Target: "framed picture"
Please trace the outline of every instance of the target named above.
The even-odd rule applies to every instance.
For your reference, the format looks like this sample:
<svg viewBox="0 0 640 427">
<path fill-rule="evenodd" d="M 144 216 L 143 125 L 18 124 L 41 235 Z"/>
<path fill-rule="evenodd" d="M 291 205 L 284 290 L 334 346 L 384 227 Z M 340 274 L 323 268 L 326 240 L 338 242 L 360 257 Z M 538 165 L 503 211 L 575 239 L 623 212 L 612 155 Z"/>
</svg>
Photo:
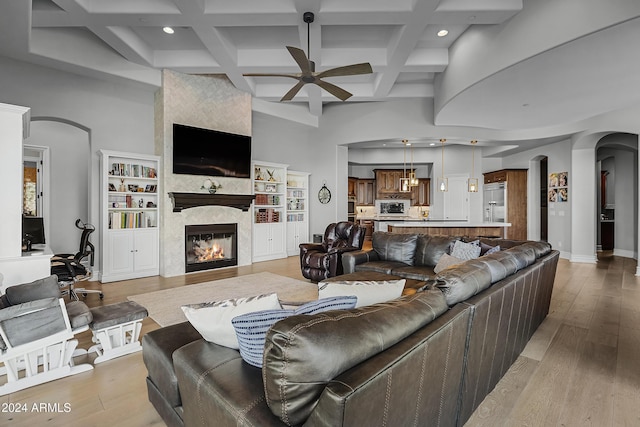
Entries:
<svg viewBox="0 0 640 427">
<path fill-rule="evenodd" d="M 265 191 L 268 192 L 277 192 L 277 185 L 275 184 L 265 184 Z"/>
<path fill-rule="evenodd" d="M 157 189 L 157 186 L 155 185 L 147 184 L 144 191 L 150 193 L 155 193 Z"/>
<path fill-rule="evenodd" d="M 108 186 L 108 190 L 111 191 L 117 191 L 115 185 L 113 183 L 109 183 Z"/>
<path fill-rule="evenodd" d="M 549 174 L 548 197 L 548 202 L 567 202 L 568 200 L 569 189 L 568 186 L 568 172 L 557 172 Z"/>
<path fill-rule="evenodd" d="M 137 184 L 128 184 L 128 186 L 127 187 L 129 192 L 137 192 L 139 187 Z"/>
</svg>

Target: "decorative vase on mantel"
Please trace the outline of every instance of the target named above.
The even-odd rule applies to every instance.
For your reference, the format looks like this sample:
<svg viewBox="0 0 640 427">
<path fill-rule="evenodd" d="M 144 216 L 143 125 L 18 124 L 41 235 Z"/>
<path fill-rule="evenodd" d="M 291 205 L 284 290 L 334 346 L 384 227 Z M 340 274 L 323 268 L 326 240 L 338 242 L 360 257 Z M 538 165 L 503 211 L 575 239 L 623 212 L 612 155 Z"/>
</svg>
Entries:
<svg viewBox="0 0 640 427">
<path fill-rule="evenodd" d="M 218 182 L 208 179 L 204 181 L 202 187 L 201 185 L 201 189 L 207 190 L 210 194 L 214 194 L 218 191 L 216 190 L 222 187 Z"/>
</svg>

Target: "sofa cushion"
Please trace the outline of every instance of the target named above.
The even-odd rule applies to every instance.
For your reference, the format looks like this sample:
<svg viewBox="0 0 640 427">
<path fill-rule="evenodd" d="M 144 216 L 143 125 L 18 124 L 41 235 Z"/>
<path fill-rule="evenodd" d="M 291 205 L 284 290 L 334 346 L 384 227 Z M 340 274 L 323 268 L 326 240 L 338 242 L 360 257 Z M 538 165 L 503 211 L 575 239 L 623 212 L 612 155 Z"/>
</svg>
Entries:
<svg viewBox="0 0 640 427">
<path fill-rule="evenodd" d="M 434 268 L 434 272 L 437 274 L 446 269 L 450 267 L 455 266 L 465 261 L 466 260 L 444 253 Z"/>
<path fill-rule="evenodd" d="M 81 301 L 71 301 L 66 304 L 66 309 L 72 329 L 76 329 L 81 328 L 90 324 L 93 320 L 93 313 L 85 303 Z"/>
<path fill-rule="evenodd" d="M 551 246 L 548 242 L 536 241 L 528 241 L 520 246 L 533 249 L 536 255 L 536 258 L 539 258 L 547 254 L 551 251 Z"/>
<path fill-rule="evenodd" d="M 178 407 L 182 404 L 172 358 L 174 351 L 194 341 L 202 341 L 202 337 L 192 325 L 187 321 L 181 323 L 164 327 L 148 332 L 142 336 L 142 344 L 143 350 L 142 355 L 148 374 L 148 378 L 170 406 L 172 408 Z"/>
<path fill-rule="evenodd" d="M 354 308 L 357 302 L 357 297 L 353 296 L 339 296 L 337 297 L 324 298 L 304 304 L 293 310 L 267 310 L 243 314 L 232 319 L 232 323 L 234 327 L 238 340 L 240 353 L 243 359 L 252 366 L 262 368 L 264 347 L 266 335 L 271 326 L 278 321 L 296 314 L 303 314 L 310 315 L 332 310 L 341 310 Z"/>
<path fill-rule="evenodd" d="M 502 251 L 487 255 L 482 257 L 483 260 L 495 260 L 501 263 L 504 267 L 506 271 L 506 275 L 505 277 L 514 273 L 519 270 L 519 265 L 518 261 L 512 253 L 508 251 Z"/>
<path fill-rule="evenodd" d="M 56 274 L 27 283 L 6 287 L 5 294 L 10 305 L 15 305 L 39 299 L 52 298 L 60 298 L 60 290 Z"/>
<path fill-rule="evenodd" d="M 451 251 L 451 255 L 457 258 L 464 260 L 468 260 L 477 258 L 480 254 L 481 250 L 479 243 L 471 242 L 467 243 L 460 241 L 456 241 Z"/>
<path fill-rule="evenodd" d="M 352 295 L 357 297 L 356 307 L 360 307 L 375 304 L 392 300 L 400 297 L 404 288 L 406 282 L 405 278 L 395 280 L 371 281 L 342 281 L 320 282 L 318 286 L 320 298 L 324 298 L 336 296 L 341 296 Z"/>
<path fill-rule="evenodd" d="M 407 265 L 406 263 L 395 261 L 371 261 L 356 265 L 356 272 L 372 272 L 388 274 L 392 274 L 392 271 L 399 268 L 406 267 Z"/>
<path fill-rule="evenodd" d="M 405 266 L 393 269 L 391 274 L 397 276 L 403 277 L 403 278 L 416 280 L 421 281 L 425 281 L 435 276 L 434 268 L 432 266 L 422 265 L 416 265 L 412 266 Z"/>
<path fill-rule="evenodd" d="M 477 266 L 479 268 L 487 268 L 491 276 L 491 284 L 495 283 L 507 277 L 508 275 L 508 271 L 504 264 L 497 260 L 483 256 L 476 259 L 467 261 L 468 264 Z"/>
<path fill-rule="evenodd" d="M 535 262 L 536 258 L 536 254 L 534 249 L 530 247 L 526 247 L 525 245 L 521 245 L 510 248 L 506 251 L 513 255 L 517 262 L 518 270 L 520 270 Z"/>
<path fill-rule="evenodd" d="M 276 323 L 268 332 L 265 347 L 263 378 L 266 401 L 272 412 L 288 425 L 296 425 L 305 421 L 314 409 L 326 384 L 348 369 L 394 345 L 448 310 L 441 291 L 428 290 L 385 303 L 342 311 L 332 311 L 310 316 L 293 316 Z"/>
<path fill-rule="evenodd" d="M 66 324 L 63 315 L 59 298 L 48 298 L 29 301 L 14 305 L 6 308 L 0 311 L 0 323 L 10 345 L 15 347 L 24 344 L 32 342 L 66 330 Z M 0 349 L 5 350 L 8 346 L 0 336 Z"/>
<path fill-rule="evenodd" d="M 452 306 L 463 301 L 487 288 L 491 285 L 491 274 L 488 268 L 478 268 L 478 265 L 472 265 L 466 262 L 454 268 L 444 270 L 436 276 L 435 286 L 440 289 L 443 293 L 449 306 Z"/>
<path fill-rule="evenodd" d="M 373 249 L 377 254 L 381 260 L 401 262 L 409 265 L 413 265 L 416 251 L 417 235 L 413 234 L 397 234 L 377 231 L 372 234 L 372 245 Z"/>
<path fill-rule="evenodd" d="M 235 349 L 239 348 L 236 334 L 231 321 L 235 317 L 250 312 L 265 310 L 282 309 L 276 293 L 212 302 L 201 303 L 182 306 L 182 310 L 189 321 L 205 340 L 227 347 Z"/>
<path fill-rule="evenodd" d="M 436 235 L 432 236 L 428 235 L 418 235 L 417 242 L 415 260 L 415 264 L 418 265 L 430 266 L 432 267 L 436 265 L 444 253 L 449 254 L 452 246 L 454 242 L 460 239 L 459 237 L 451 236 L 442 236 Z"/>
</svg>

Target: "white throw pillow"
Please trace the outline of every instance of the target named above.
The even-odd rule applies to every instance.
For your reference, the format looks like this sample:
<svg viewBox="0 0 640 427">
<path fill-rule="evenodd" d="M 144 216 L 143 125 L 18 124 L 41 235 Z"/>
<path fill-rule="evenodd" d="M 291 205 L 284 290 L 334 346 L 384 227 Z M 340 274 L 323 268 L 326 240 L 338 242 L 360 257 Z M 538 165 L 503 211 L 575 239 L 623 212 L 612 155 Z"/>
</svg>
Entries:
<svg viewBox="0 0 640 427">
<path fill-rule="evenodd" d="M 353 295 L 357 297 L 357 302 L 356 307 L 360 307 L 388 301 L 395 299 L 401 296 L 403 290 L 406 282 L 405 278 L 396 280 L 380 281 L 344 281 L 322 282 L 318 283 L 319 291 L 319 299 L 335 296 L 348 295 Z"/>
<path fill-rule="evenodd" d="M 467 243 L 460 241 L 456 241 L 451 252 L 451 255 L 457 258 L 464 260 L 468 260 L 477 258 L 480 256 L 481 248 L 480 246 L 472 243 Z"/>
<path fill-rule="evenodd" d="M 458 264 L 459 264 L 465 261 L 461 259 L 445 253 L 442 255 L 437 264 L 434 268 L 434 272 L 437 274 L 443 270 Z"/>
<path fill-rule="evenodd" d="M 202 336 L 207 341 L 231 348 L 235 349 L 239 348 L 238 342 L 234 328 L 231 322 L 232 318 L 251 312 L 266 310 L 282 309 L 276 293 L 262 295 L 242 298 L 186 305 L 181 307 L 186 317 L 193 326 Z"/>
</svg>

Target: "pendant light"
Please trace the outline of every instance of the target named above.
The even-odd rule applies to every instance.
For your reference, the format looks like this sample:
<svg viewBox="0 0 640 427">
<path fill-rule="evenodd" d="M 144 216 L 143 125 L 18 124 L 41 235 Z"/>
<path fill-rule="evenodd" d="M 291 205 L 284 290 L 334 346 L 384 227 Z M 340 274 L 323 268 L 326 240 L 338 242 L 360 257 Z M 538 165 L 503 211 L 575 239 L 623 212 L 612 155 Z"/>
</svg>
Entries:
<svg viewBox="0 0 640 427">
<path fill-rule="evenodd" d="M 411 161 L 410 165 L 409 180 L 409 186 L 412 187 L 416 187 L 420 184 L 416 176 L 414 167 L 413 166 L 413 145 L 409 143 L 408 144 L 410 147 Z M 408 140 L 403 140 L 406 141 Z"/>
<path fill-rule="evenodd" d="M 400 192 L 410 192 L 410 178 L 407 177 L 406 168 L 406 148 L 409 142 L 405 139 L 403 139 L 402 142 L 404 146 L 404 150 L 403 148 L 404 153 L 403 176 L 400 180 Z"/>
<path fill-rule="evenodd" d="M 437 183 L 437 187 L 439 191 L 443 192 L 447 192 L 448 190 L 448 179 L 445 177 L 444 172 L 444 144 L 447 140 L 443 138 L 440 140 L 442 148 L 442 162 L 441 167 L 442 173 L 441 177 L 438 178 Z"/>
<path fill-rule="evenodd" d="M 475 145 L 477 144 L 477 140 L 473 140 L 469 142 L 472 144 L 472 172 L 471 176 L 468 180 L 468 192 L 478 192 L 478 178 L 474 178 L 475 172 Z"/>
</svg>

